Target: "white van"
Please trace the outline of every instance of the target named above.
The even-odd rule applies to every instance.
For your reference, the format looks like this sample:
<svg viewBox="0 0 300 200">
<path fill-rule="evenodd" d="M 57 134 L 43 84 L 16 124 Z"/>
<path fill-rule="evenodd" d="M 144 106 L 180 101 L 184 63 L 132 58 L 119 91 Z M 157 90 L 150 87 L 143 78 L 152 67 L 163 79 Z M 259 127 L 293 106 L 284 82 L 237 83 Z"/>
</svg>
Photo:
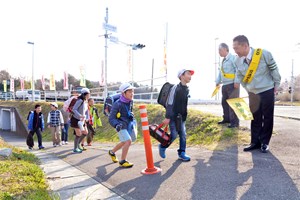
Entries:
<svg viewBox="0 0 300 200">
<path fill-rule="evenodd" d="M 18 99 L 23 100 L 27 100 L 32 101 L 32 90 L 18 90 L 17 92 L 16 90 L 16 94 L 15 98 Z M 34 97 L 35 101 L 41 101 L 41 94 L 40 90 L 35 90 L 34 93 Z"/>
</svg>

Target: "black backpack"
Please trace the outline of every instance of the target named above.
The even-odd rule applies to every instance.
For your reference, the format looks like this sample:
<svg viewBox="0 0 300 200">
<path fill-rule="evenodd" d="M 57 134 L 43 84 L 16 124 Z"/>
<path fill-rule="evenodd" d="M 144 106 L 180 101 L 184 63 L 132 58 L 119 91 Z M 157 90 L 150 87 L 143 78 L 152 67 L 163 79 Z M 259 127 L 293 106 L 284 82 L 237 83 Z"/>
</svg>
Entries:
<svg viewBox="0 0 300 200">
<path fill-rule="evenodd" d="M 104 115 L 109 116 L 110 113 L 114 102 L 116 102 L 119 98 L 120 100 L 121 93 L 118 93 L 107 97 L 106 98 L 104 102 L 103 113 Z"/>
<path fill-rule="evenodd" d="M 177 86 L 168 82 L 166 82 L 162 87 L 161 89 L 157 100 L 158 104 L 159 104 L 166 108 L 168 98 L 172 88 L 174 87 L 172 86 L 176 87 Z"/>
</svg>

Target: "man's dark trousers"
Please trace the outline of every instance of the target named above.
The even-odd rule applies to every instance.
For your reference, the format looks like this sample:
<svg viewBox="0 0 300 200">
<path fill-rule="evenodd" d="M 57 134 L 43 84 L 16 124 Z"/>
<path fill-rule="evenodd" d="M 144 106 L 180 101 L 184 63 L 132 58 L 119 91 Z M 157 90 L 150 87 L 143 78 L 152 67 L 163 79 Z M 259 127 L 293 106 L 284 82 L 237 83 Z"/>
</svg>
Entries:
<svg viewBox="0 0 300 200">
<path fill-rule="evenodd" d="M 264 92 L 258 94 L 250 93 L 249 91 L 249 106 L 254 118 L 251 122 L 251 143 L 256 144 L 269 144 L 272 134 L 273 130 L 274 112 L 274 89 L 271 89 Z"/>
<path fill-rule="evenodd" d="M 231 125 L 235 126 L 239 126 L 239 120 L 238 118 L 231 107 L 229 105 L 226 100 L 229 99 L 234 98 L 238 98 L 239 96 L 239 88 L 234 88 L 234 83 L 226 85 L 224 85 L 222 87 L 222 99 L 223 117 L 223 121 L 230 122 Z"/>
</svg>

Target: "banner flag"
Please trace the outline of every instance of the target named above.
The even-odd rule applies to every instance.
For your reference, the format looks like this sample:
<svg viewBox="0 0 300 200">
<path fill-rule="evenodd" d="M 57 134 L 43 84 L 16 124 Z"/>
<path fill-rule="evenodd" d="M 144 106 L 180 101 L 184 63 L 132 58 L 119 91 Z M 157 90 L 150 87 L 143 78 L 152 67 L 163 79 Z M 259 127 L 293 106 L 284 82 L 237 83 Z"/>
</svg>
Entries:
<svg viewBox="0 0 300 200">
<path fill-rule="evenodd" d="M 101 77 L 99 83 L 100 86 L 104 86 L 105 83 L 104 78 L 104 62 L 102 59 L 101 66 Z"/>
<path fill-rule="evenodd" d="M 83 66 L 80 66 L 80 72 L 81 76 L 80 81 L 80 86 L 85 87 L 86 87 L 85 72 L 85 70 Z"/>
<path fill-rule="evenodd" d="M 10 92 L 14 92 L 14 79 L 10 79 Z"/>
<path fill-rule="evenodd" d="M 45 90 L 45 82 L 44 75 L 42 75 L 41 82 L 42 86 L 42 90 Z"/>
<path fill-rule="evenodd" d="M 211 96 L 211 99 L 213 97 L 218 93 L 221 86 L 219 85 L 218 87 L 217 85 Z"/>
<path fill-rule="evenodd" d="M 231 99 L 228 99 L 226 100 L 231 108 L 232 108 L 237 116 L 240 120 L 253 120 L 253 116 L 248 105 L 244 100 L 243 98 L 235 98 Z"/>
<path fill-rule="evenodd" d="M 50 90 L 56 90 L 55 81 L 54 74 L 51 74 L 50 77 Z"/>
<path fill-rule="evenodd" d="M 65 90 L 68 90 L 68 74 L 65 70 L 64 75 L 63 89 Z"/>
<path fill-rule="evenodd" d="M 20 82 L 22 92 L 24 89 L 24 79 L 21 79 Z"/>
<path fill-rule="evenodd" d="M 166 23 L 165 29 L 166 31 L 164 41 L 164 50 L 163 54 L 164 52 L 163 59 L 163 65 L 160 70 L 166 77 L 167 79 L 167 45 L 168 29 L 168 23 Z"/>
<path fill-rule="evenodd" d="M 3 80 L 3 85 L 4 91 L 6 94 L 7 90 L 7 80 Z"/>
</svg>

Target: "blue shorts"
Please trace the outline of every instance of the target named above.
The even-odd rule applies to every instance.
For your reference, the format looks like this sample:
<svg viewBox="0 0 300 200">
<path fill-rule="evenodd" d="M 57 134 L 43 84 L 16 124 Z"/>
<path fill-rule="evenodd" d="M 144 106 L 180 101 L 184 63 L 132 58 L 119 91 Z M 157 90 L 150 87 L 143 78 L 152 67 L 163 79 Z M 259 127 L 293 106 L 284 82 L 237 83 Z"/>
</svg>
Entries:
<svg viewBox="0 0 300 200">
<path fill-rule="evenodd" d="M 121 142 L 124 142 L 128 140 L 131 140 L 131 136 L 130 135 L 126 129 L 123 129 L 119 131 L 118 134 L 119 138 Z"/>
</svg>

